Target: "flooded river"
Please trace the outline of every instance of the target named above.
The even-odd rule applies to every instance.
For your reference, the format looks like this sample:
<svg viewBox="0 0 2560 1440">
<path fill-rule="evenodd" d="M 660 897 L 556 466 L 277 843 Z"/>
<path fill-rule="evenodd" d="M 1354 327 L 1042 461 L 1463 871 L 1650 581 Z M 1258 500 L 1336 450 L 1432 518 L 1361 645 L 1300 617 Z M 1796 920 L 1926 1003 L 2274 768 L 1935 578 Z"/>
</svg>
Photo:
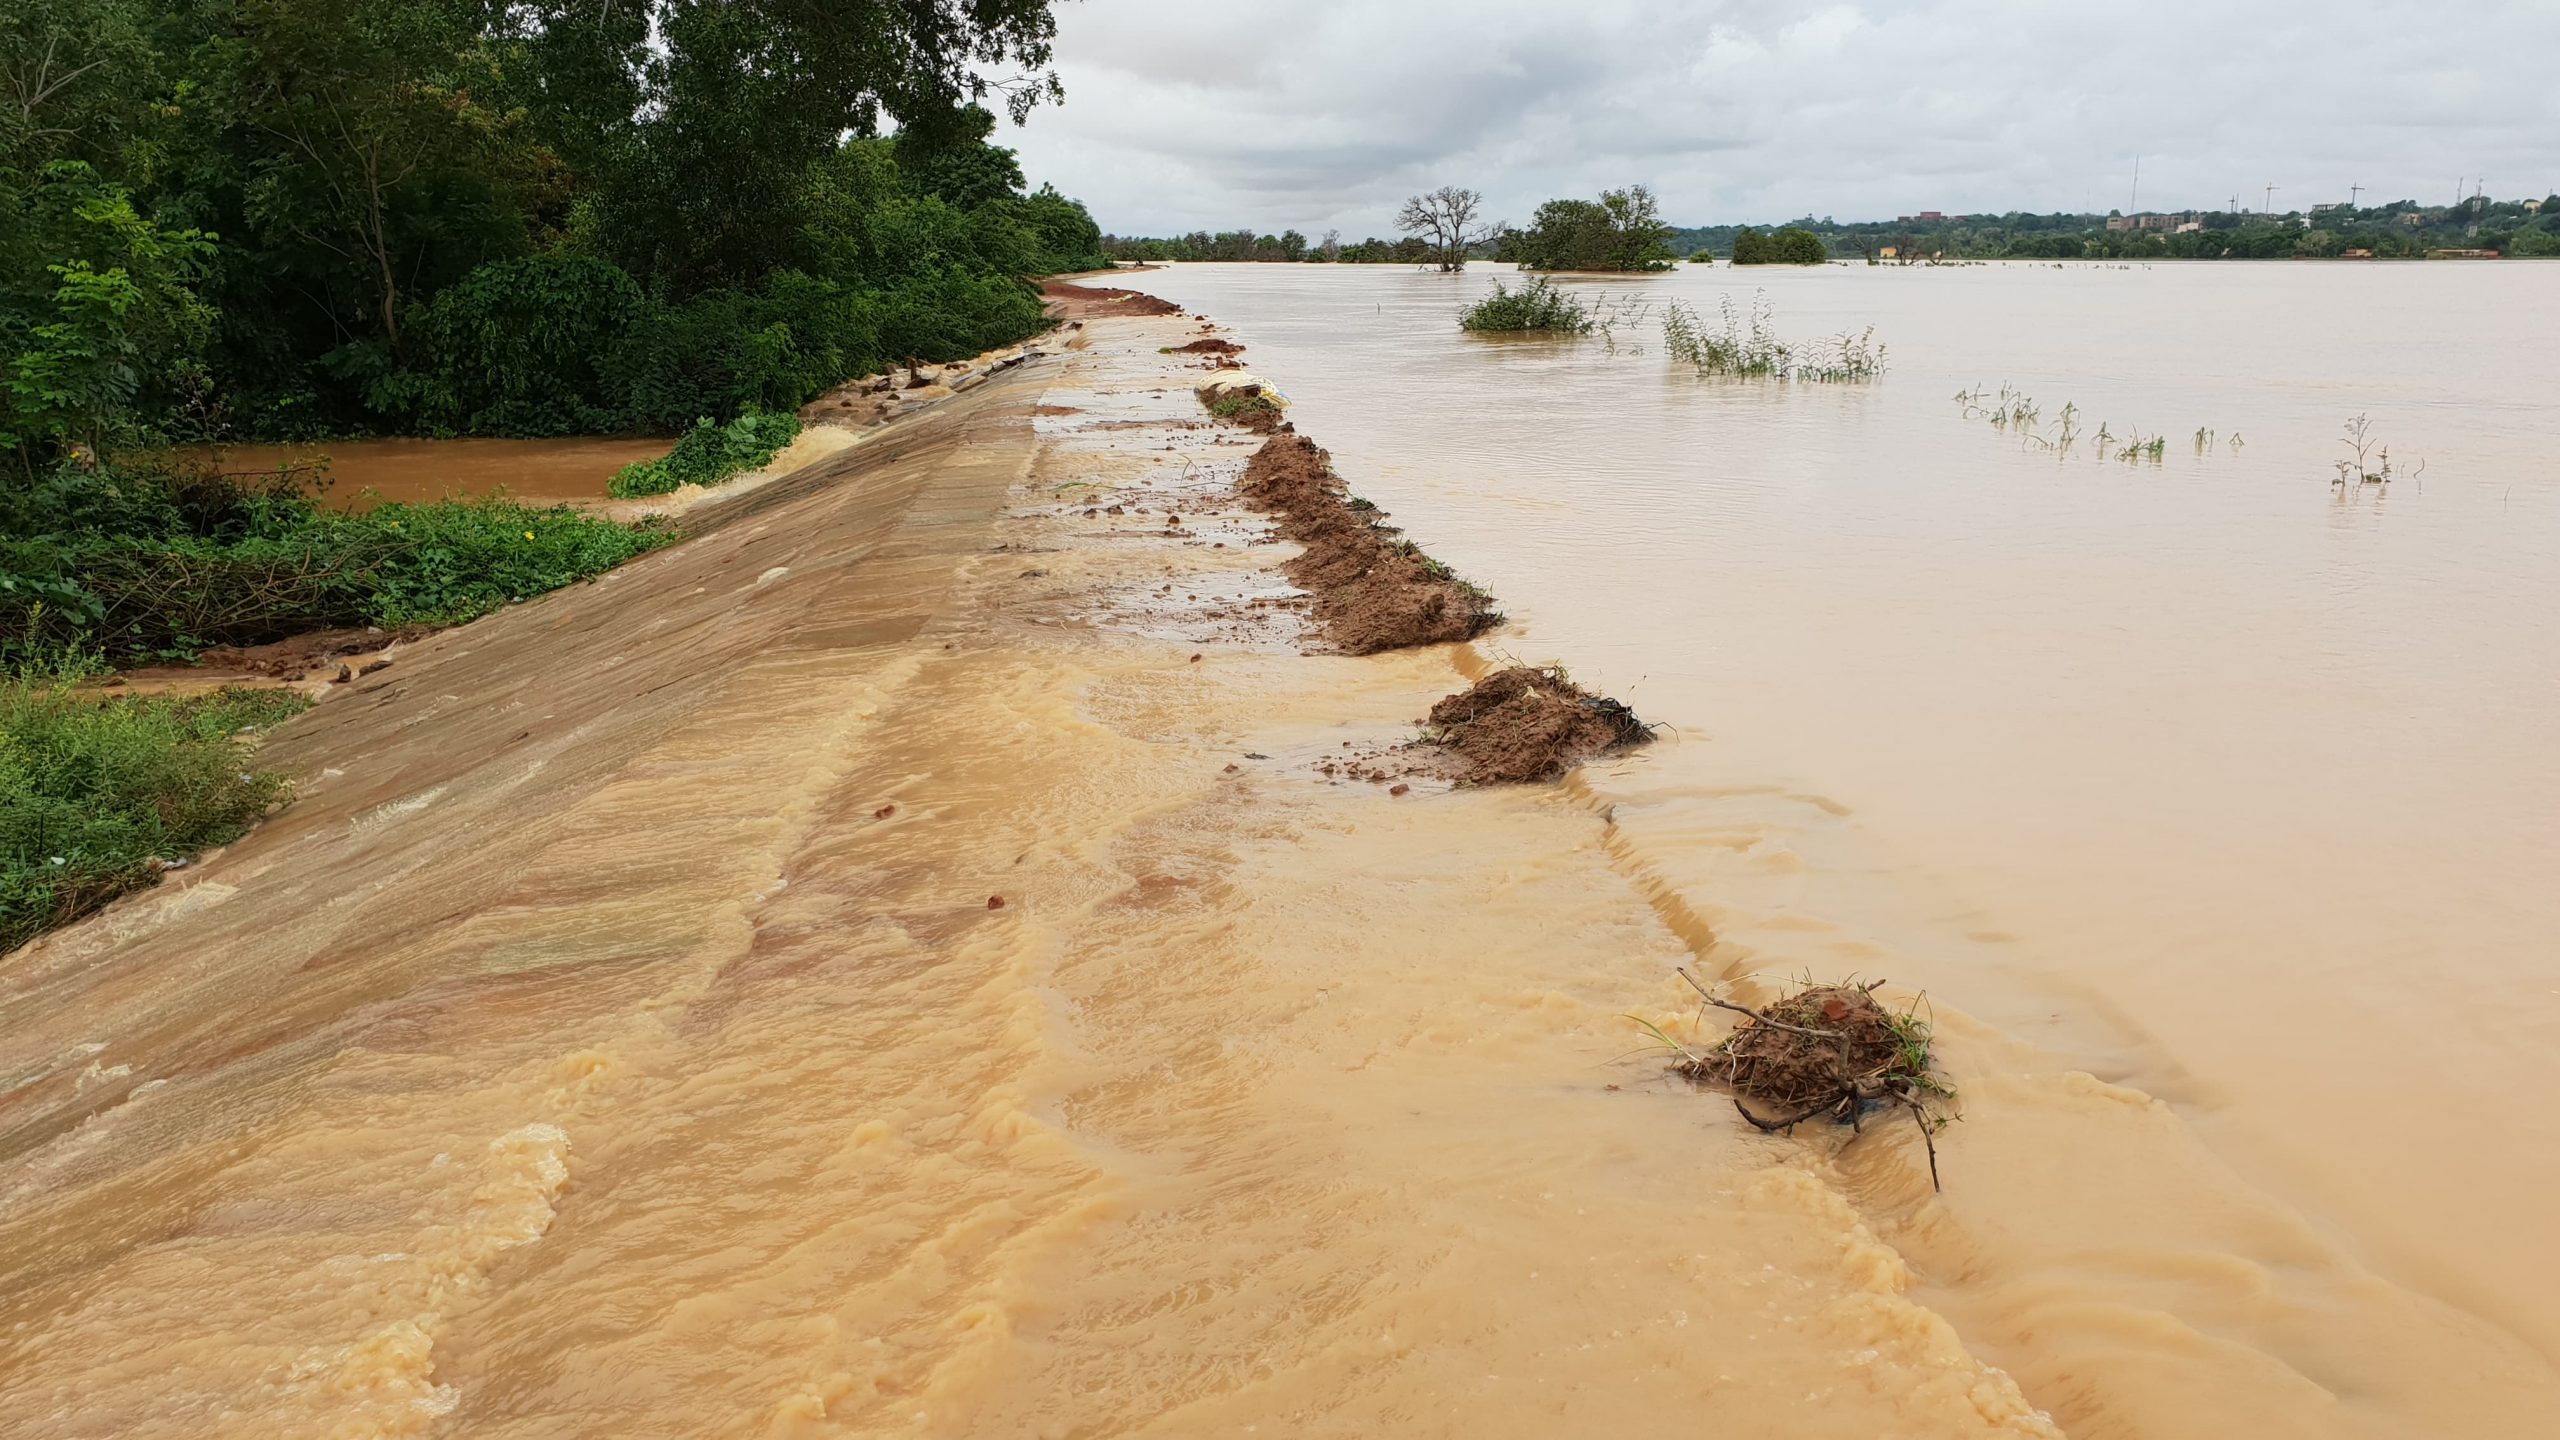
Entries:
<svg viewBox="0 0 2560 1440">
<path fill-rule="evenodd" d="M 1099 314 L 1071 348 L 876 431 L 806 470 L 688 515 L 688 539 L 603 577 L 393 651 L 264 744 L 299 798 L 229 851 L 0 962 L 0 1438 L 654 1437 L 1461 1437 L 1730 1433 L 1801 1440 L 2509 1440 L 2560 1414 L 2560 1247 L 2540 1219 L 2560 1180 L 2554 861 L 2560 859 L 2560 485 L 2543 395 L 2560 266 L 2251 268 L 1828 270 L 1764 278 L 1783 332 L 1877 325 L 1893 368 L 1874 386 L 1780 388 L 1671 374 L 1650 333 L 1557 344 L 1468 340 L 1453 312 L 1488 282 L 1383 268 L 1179 267 L 1144 283 L 1224 322 L 1357 489 L 1502 600 L 1515 626 L 1469 648 L 1309 657 L 1233 482 L 1251 445 L 1198 422 L 1188 320 Z M 1885 977 L 1892 1002 L 1929 1004 L 1965 1116 L 1940 1139 L 1944 1195 L 1909 1124 L 1762 1137 L 1644 1053 L 1631 1015 L 1706 1041 L 1682 965 L 1764 1000 L 1790 975 Z M 1507 650 L 1634 701 L 1668 736 L 1556 786 L 1396 789 L 1336 774 Z M 2158 466 L 2032 451 L 1948 399 L 2005 381 L 2099 425 L 2172 436 Z M 2359 410 L 2415 479 L 2333 493 L 2331 435 Z M 1729 271 L 1612 284 L 1713 307 Z"/>
<path fill-rule="evenodd" d="M 1679 743 L 1593 780 L 1639 851 L 1754 967 L 1888 975 L 2174 1104 L 2223 1160 L 2399 1282 L 2491 1318 L 2548 1357 L 2560 1350 L 2560 1237 L 2544 1222 L 2560 1173 L 2560 870 L 2560 418 L 2548 381 L 2560 368 L 2560 265 L 1713 269 L 1572 287 L 1617 302 L 1679 298 L 1709 313 L 1763 290 L 1791 338 L 1875 326 L 1891 368 L 1871 387 L 1704 382 L 1671 367 L 1650 324 L 1603 341 L 1485 343 L 1458 334 L 1453 312 L 1491 282 L 1382 269 L 1178 266 L 1156 288 L 1235 324 L 1343 470 L 1461 571 L 1488 579 L 1520 624 L 1524 658 L 1557 659 L 1679 729 Z M 2167 435 L 2159 465 L 2052 455 L 1963 414 L 1953 394 L 2008 385 L 2116 434 Z M 2361 413 L 2410 481 L 2332 489 L 2342 425 Z M 2092 1161 L 2066 1133 L 2041 1163 L 2066 1170 Z"/>
</svg>

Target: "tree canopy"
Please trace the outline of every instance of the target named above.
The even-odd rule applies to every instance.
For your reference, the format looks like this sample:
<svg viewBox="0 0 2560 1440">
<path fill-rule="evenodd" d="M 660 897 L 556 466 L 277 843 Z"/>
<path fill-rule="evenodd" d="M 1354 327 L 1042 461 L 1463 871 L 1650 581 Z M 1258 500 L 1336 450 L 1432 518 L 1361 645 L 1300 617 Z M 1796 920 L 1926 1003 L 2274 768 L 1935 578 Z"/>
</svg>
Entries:
<svg viewBox="0 0 2560 1440">
<path fill-rule="evenodd" d="M 813 4 L 800 0 L 189 0 L 17 0 L 0 22 L 0 391 L 0 451 L 31 464 L 65 443 L 99 444 L 120 424 L 284 434 L 381 428 L 547 431 L 603 425 L 682 425 L 752 403 L 791 404 L 857 366 L 1016 339 L 1039 320 L 1025 276 L 1099 263 L 1100 234 L 1082 207 L 1049 189 L 1029 190 L 1012 152 L 992 143 L 999 107 L 1019 120 L 1060 90 L 1047 69 L 1055 27 L 1050 0 Z"/>
<path fill-rule="evenodd" d="M 1677 260 L 1670 247 L 1671 228 L 1660 220 L 1657 200 L 1646 186 L 1606 191 L 1595 201 L 1556 199 L 1541 205 L 1529 227 L 1505 235 L 1501 256 L 1531 270 L 1640 272 L 1669 269 Z"/>
<path fill-rule="evenodd" d="M 1472 190 L 1447 186 L 1411 197 L 1399 211 L 1397 229 L 1423 242 L 1431 262 L 1444 272 L 1462 271 L 1473 249 L 1492 237 L 1496 229 L 1482 220 L 1482 194 Z"/>
<path fill-rule="evenodd" d="M 1734 238 L 1731 263 L 1737 265 L 1772 264 L 1817 265 L 1827 263 L 1829 255 L 1821 239 L 1810 229 L 1800 226 L 1786 226 L 1764 235 L 1746 226 Z"/>
</svg>

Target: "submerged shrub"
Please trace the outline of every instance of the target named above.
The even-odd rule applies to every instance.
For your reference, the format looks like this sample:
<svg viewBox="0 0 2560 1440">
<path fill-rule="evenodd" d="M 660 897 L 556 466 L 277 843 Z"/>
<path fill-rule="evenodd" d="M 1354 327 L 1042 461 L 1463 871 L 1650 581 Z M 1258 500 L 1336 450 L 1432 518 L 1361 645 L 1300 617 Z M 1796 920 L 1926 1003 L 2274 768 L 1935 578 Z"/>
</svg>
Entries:
<svg viewBox="0 0 2560 1440">
<path fill-rule="evenodd" d="M 1515 290 L 1496 280 L 1492 292 L 1462 314 L 1459 323 L 1463 330 L 1481 333 L 1545 332 L 1579 334 L 1591 331 L 1595 319 L 1580 299 L 1558 288 L 1544 277 L 1535 277 Z"/>
<path fill-rule="evenodd" d="M 1818 236 L 1802 226 L 1787 226 L 1765 235 L 1746 227 L 1735 236 L 1732 259 L 1734 265 L 1771 264 L 1819 265 L 1828 262 L 1828 251 Z"/>
<path fill-rule="evenodd" d="M 687 484 L 710 487 L 733 475 L 761 468 L 798 435 L 801 427 L 795 416 L 785 413 L 750 412 L 722 426 L 704 418 L 682 437 L 668 455 L 652 461 L 635 462 L 616 473 L 608 483 L 608 493 L 620 499 L 663 494 Z"/>
<path fill-rule="evenodd" d="M 0 680 L 0 951 L 14 949 L 44 930 L 78 918 L 126 892 L 157 883 L 162 864 L 235 839 L 291 792 L 282 777 L 251 768 L 250 747 L 238 732 L 277 724 L 308 705 L 303 696 L 284 690 L 225 690 L 208 695 L 101 699 L 54 680 Z"/>
</svg>

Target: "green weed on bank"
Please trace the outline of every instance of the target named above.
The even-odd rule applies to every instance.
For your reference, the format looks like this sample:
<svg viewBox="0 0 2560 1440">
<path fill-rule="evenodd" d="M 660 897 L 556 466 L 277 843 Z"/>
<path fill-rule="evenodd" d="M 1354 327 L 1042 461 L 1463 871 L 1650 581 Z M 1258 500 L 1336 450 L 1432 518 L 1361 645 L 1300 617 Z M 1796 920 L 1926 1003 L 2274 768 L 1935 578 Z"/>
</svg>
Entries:
<svg viewBox="0 0 2560 1440">
<path fill-rule="evenodd" d="M 294 691 L 229 689 L 201 696 L 109 698 L 45 677 L 0 679 L 0 952 L 16 948 L 43 931 L 73 921 L 123 894 L 158 883 L 163 864 L 235 839 L 291 794 L 285 779 L 254 767 L 254 736 L 296 714 L 310 702 Z"/>
<path fill-rule="evenodd" d="M 608 480 L 608 493 L 619 499 L 665 494 L 687 484 L 703 486 L 716 485 L 734 475 L 762 468 L 797 437 L 802 427 L 792 414 L 749 411 L 723 426 L 704 418 L 682 437 L 664 458 L 627 465 Z"/>
<path fill-rule="evenodd" d="M 22 668 L 68 646 L 116 661 L 183 659 L 213 645 L 255 645 L 313 629 L 361 625 L 455 624 L 598 574 L 676 538 L 667 527 L 619 525 L 566 507 L 534 507 L 496 499 L 384 505 L 358 516 L 328 510 L 289 485 L 127 470 L 55 473 L 31 489 L 0 498 L 0 664 Z"/>
</svg>

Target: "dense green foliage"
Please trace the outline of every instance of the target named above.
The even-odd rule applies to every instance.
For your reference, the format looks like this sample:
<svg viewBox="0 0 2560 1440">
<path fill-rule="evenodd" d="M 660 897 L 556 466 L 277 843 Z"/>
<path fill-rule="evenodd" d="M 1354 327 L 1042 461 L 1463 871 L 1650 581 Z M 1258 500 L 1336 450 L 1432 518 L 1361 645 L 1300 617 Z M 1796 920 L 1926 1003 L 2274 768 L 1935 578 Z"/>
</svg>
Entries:
<svg viewBox="0 0 2560 1440">
<path fill-rule="evenodd" d="M 993 144 L 987 73 L 1030 72 L 1002 94 L 1018 118 L 1057 87 L 1043 72 L 1054 28 L 1049 0 L 811 6 L 794 0 L 639 0 L 605 7 L 549 0 L 19 0 L 0 10 L 0 64 L 12 81 L 0 118 L 0 461 L 31 475 L 61 456 L 215 433 L 289 437 L 368 430 L 543 434 L 628 426 L 680 429 L 749 408 L 788 409 L 847 376 L 907 358 L 950 359 L 1025 337 L 1042 323 L 1032 276 L 1098 263 L 1101 236 L 1081 207 L 1048 189 L 1028 191 L 1012 153 Z"/>
<path fill-rule="evenodd" d="M 1461 314 L 1460 327 L 1470 332 L 1489 333 L 1545 332 L 1577 334 L 1590 332 L 1595 322 L 1587 307 L 1578 299 L 1541 276 L 1513 289 L 1497 279 L 1490 294 Z"/>
<path fill-rule="evenodd" d="M 1808 229 L 1800 226 L 1786 226 L 1766 235 L 1746 227 L 1734 237 L 1730 262 L 1735 265 L 1773 264 L 1818 265 L 1828 262 L 1828 253 L 1821 239 Z"/>
<path fill-rule="evenodd" d="M 161 865 L 235 838 L 289 793 L 280 777 L 253 770 L 242 729 L 269 726 L 297 713 L 307 702 L 295 692 L 230 690 L 195 697 L 101 698 L 46 677 L 0 680 L 0 951 L 13 949 L 48 927 L 68 922 L 125 892 L 157 883 Z"/>
<path fill-rule="evenodd" d="M 356 516 L 326 509 L 288 484 L 110 468 L 96 473 L 66 466 L 7 496 L 0 537 L 0 660 L 19 666 L 79 645 L 120 660 L 186 656 L 209 645 L 263 643 L 303 630 L 336 625 L 458 624 L 522 598 L 592 576 L 671 539 L 671 532 L 618 525 L 572 510 L 487 501 L 386 504 Z"/>
<path fill-rule="evenodd" d="M 618 498 L 664 494 L 684 485 L 716 485 L 731 476 L 763 467 L 799 434 L 801 426 L 793 414 L 747 411 L 723 426 L 706 419 L 685 434 L 665 457 L 626 466 L 608 481 L 608 493 Z"/>
<path fill-rule="evenodd" d="M 1559 199 L 1541 205 L 1528 228 L 1504 235 L 1497 256 L 1515 262 L 1525 269 L 1560 271 L 1642 272 L 1669 269 L 1677 259 L 1670 245 L 1673 229 L 1659 219 L 1657 200 L 1645 186 L 1604 192 L 1598 201 Z"/>
</svg>

